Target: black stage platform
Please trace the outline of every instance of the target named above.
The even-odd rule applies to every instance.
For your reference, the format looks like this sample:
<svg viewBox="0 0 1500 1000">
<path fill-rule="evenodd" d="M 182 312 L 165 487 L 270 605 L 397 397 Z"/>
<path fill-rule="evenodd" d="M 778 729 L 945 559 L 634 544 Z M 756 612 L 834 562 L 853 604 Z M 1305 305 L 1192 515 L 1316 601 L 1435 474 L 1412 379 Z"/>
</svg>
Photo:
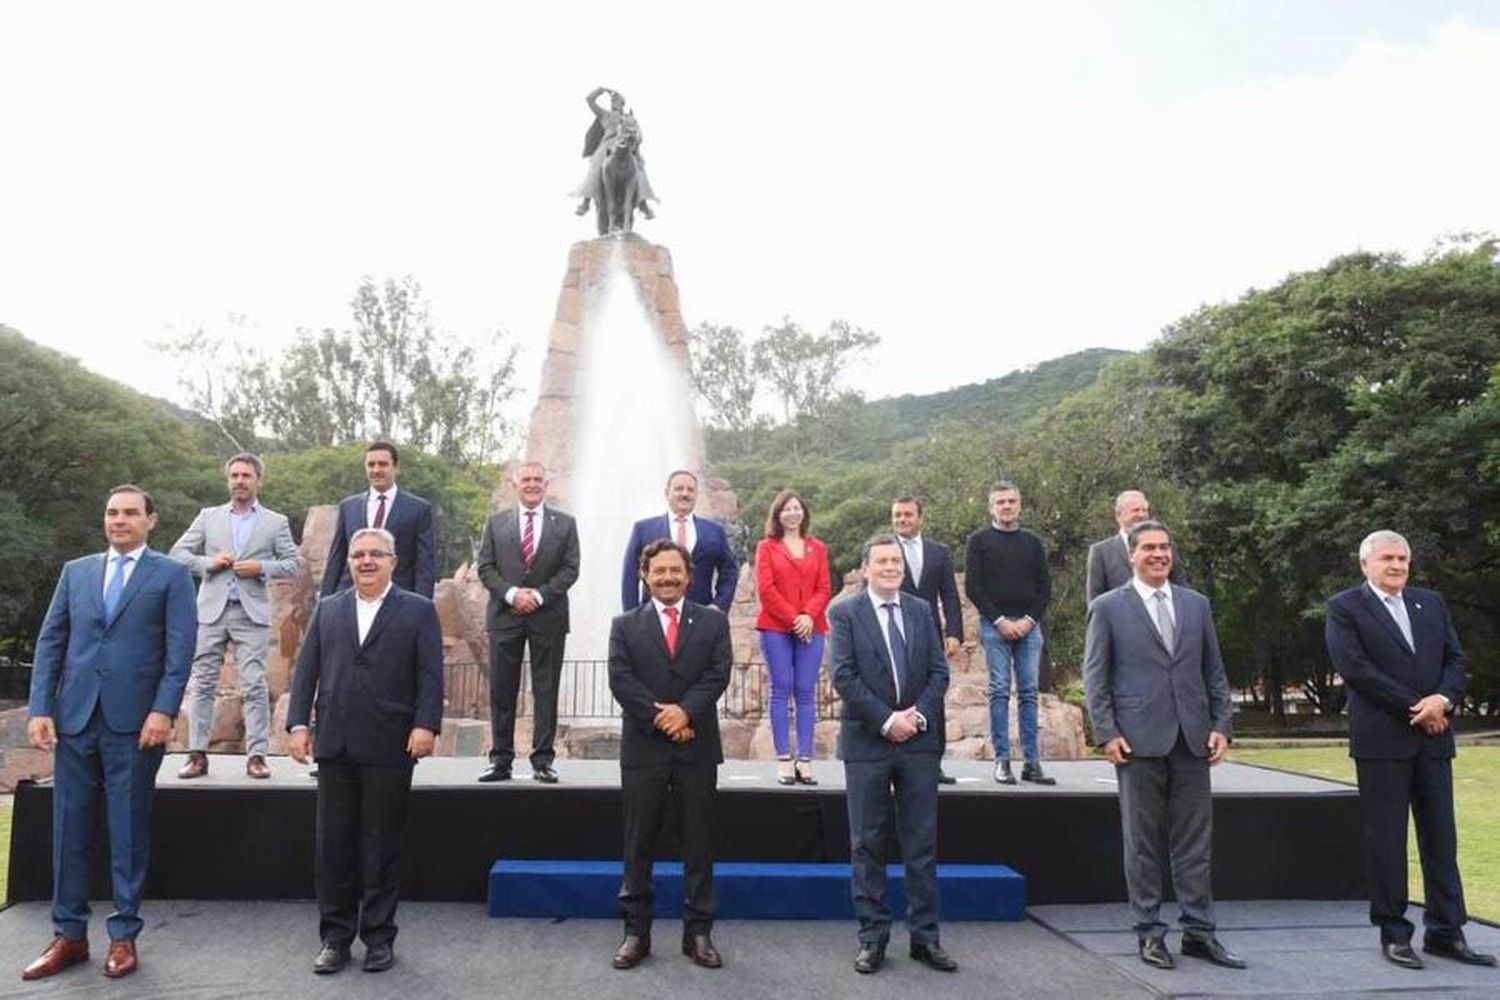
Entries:
<svg viewBox="0 0 1500 1000">
<path fill-rule="evenodd" d="M 474 781 L 484 762 L 473 758 L 434 758 L 418 765 L 403 864 L 403 899 L 434 901 L 483 901 L 487 870 L 498 857 L 618 859 L 621 837 L 617 762 L 560 760 L 558 786 L 540 786 L 521 763 L 512 782 L 482 785 Z M 186 783 L 175 778 L 182 755 L 165 758 L 156 794 L 148 897 L 162 899 L 306 899 L 312 894 L 315 784 L 304 768 L 285 758 L 272 759 L 273 779 L 257 782 L 243 776 L 244 757 L 214 755 L 209 776 Z M 1006 863 L 1026 876 L 1030 905 L 1123 900 L 1119 815 L 1112 767 L 1101 760 L 1051 762 L 1056 787 L 997 786 L 987 762 L 948 760 L 944 766 L 960 783 L 941 789 L 938 860 L 948 863 Z M 1214 891 L 1222 899 L 1361 899 L 1364 877 L 1356 791 L 1349 785 L 1228 762 L 1215 769 Z M 835 862 L 848 860 L 847 824 L 839 762 L 816 761 L 817 788 L 780 788 L 769 762 L 730 761 L 720 769 L 715 856 L 721 860 Z M 51 785 L 23 783 L 15 796 L 9 890 L 11 901 L 50 899 Z M 95 895 L 109 896 L 102 859 L 96 870 Z"/>
</svg>

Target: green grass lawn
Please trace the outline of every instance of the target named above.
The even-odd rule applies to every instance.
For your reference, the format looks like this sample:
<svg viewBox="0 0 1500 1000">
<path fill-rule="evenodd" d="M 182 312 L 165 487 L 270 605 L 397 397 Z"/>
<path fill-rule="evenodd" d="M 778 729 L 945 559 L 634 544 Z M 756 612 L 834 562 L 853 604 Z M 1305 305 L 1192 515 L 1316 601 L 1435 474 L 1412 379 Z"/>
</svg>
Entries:
<svg viewBox="0 0 1500 1000">
<path fill-rule="evenodd" d="M 1493 921 L 1500 920 L 1500 746 L 1460 747 L 1454 768 L 1455 804 L 1459 842 L 1459 860 L 1469 914 Z M 1264 765 L 1324 778 L 1355 782 L 1354 766 L 1344 747 L 1299 749 L 1233 750 L 1233 761 Z M 1421 878 L 1414 832 L 1410 834 L 1408 847 L 1410 890 L 1414 898 L 1422 897 Z"/>
<path fill-rule="evenodd" d="M 12 795 L 0 795 L 0 905 L 8 899 L 8 875 L 11 831 Z"/>
</svg>

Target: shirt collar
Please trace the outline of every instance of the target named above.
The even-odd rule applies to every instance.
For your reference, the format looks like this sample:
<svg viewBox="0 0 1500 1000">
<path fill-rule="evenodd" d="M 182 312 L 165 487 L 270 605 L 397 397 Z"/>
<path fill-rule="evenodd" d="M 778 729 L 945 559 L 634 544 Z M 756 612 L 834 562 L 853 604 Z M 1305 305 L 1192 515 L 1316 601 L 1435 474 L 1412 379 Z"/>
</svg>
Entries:
<svg viewBox="0 0 1500 1000">
<path fill-rule="evenodd" d="M 523 503 L 518 503 L 518 515 L 523 517 L 529 510 L 538 515 L 542 514 L 545 506 L 545 501 L 539 503 L 533 508 L 529 508 Z"/>
<path fill-rule="evenodd" d="M 374 599 L 370 600 L 366 599 L 355 590 L 355 597 L 358 602 L 368 607 L 375 606 L 379 606 L 389 594 L 393 584 L 389 582 L 384 591 Z"/>
<path fill-rule="evenodd" d="M 1131 582 L 1137 592 L 1148 605 L 1157 589 L 1142 581 L 1138 576 L 1132 575 Z M 1167 600 L 1171 601 L 1173 597 L 1170 581 L 1162 583 L 1160 590 L 1164 593 Z"/>
<path fill-rule="evenodd" d="M 994 530 L 1004 533 L 1014 533 L 1020 530 L 1019 520 L 1014 526 L 1009 528 L 1003 527 L 997 522 L 992 519 L 991 526 Z"/>
<path fill-rule="evenodd" d="M 242 512 L 235 507 L 232 501 L 228 504 L 229 513 L 233 516 L 237 516 L 242 517 L 252 515 L 256 513 L 260 510 L 260 505 L 257 500 Z"/>
<path fill-rule="evenodd" d="M 125 556 L 130 562 L 138 562 L 148 546 L 144 543 L 126 553 L 117 553 L 112 547 L 106 551 L 106 556 L 107 560 L 113 560 L 116 556 L 121 555 Z"/>
<path fill-rule="evenodd" d="M 383 492 L 386 497 L 388 502 L 393 502 L 398 490 L 397 484 L 393 483 L 388 489 Z M 374 487 L 370 487 L 367 493 L 369 502 L 376 502 L 382 491 L 378 491 Z"/>
<path fill-rule="evenodd" d="M 675 524 L 679 516 L 683 516 L 688 524 L 694 522 L 694 513 L 690 512 L 685 515 L 679 515 L 669 508 L 666 515 L 668 524 Z"/>
<path fill-rule="evenodd" d="M 663 615 L 666 608 L 670 607 L 678 609 L 680 614 L 684 607 L 686 599 L 680 598 L 674 605 L 667 605 L 652 596 L 651 601 L 655 607 L 658 617 Z"/>
<path fill-rule="evenodd" d="M 1391 594 L 1383 590 L 1367 580 L 1366 585 L 1382 603 L 1386 602 L 1388 598 L 1394 597 L 1399 599 L 1403 596 L 1404 590 L 1395 594 Z"/>
<path fill-rule="evenodd" d="M 873 587 L 866 585 L 866 593 L 877 613 L 881 610 L 883 605 L 887 603 L 895 603 L 900 611 L 900 593 L 899 591 L 888 600 L 881 598 L 876 592 Z"/>
</svg>

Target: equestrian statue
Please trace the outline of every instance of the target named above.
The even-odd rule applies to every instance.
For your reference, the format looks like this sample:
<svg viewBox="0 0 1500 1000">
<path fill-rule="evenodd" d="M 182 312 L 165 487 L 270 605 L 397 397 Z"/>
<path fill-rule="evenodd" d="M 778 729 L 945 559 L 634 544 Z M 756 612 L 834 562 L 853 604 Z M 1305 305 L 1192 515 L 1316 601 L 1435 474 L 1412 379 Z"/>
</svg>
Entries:
<svg viewBox="0 0 1500 1000">
<path fill-rule="evenodd" d="M 649 203 L 657 200 L 646 174 L 644 161 L 640 154 L 641 132 L 633 113 L 626 110 L 625 98 L 617 91 L 598 86 L 587 96 L 586 101 L 595 119 L 586 133 L 583 155 L 590 160 L 583 182 L 570 195 L 583 199 L 575 211 L 580 216 L 587 214 L 592 203 L 595 207 L 599 236 L 632 232 L 634 212 L 638 210 L 649 220 L 655 217 Z M 599 105 L 598 98 L 606 93 L 610 95 L 610 106 L 607 110 Z"/>
</svg>

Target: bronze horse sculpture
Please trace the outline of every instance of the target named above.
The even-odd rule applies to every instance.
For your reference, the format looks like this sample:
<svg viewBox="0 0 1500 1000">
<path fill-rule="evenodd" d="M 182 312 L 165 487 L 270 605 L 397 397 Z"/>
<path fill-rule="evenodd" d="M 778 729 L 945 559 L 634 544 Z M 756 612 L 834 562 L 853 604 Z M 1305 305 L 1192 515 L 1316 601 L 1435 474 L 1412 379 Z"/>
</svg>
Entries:
<svg viewBox="0 0 1500 1000">
<path fill-rule="evenodd" d="M 622 121 L 617 134 L 606 141 L 598 188 L 594 193 L 599 236 L 633 232 L 634 214 L 637 208 L 646 209 L 642 185 L 643 172 L 638 152 L 640 133 L 633 116 L 626 116 Z"/>
</svg>

